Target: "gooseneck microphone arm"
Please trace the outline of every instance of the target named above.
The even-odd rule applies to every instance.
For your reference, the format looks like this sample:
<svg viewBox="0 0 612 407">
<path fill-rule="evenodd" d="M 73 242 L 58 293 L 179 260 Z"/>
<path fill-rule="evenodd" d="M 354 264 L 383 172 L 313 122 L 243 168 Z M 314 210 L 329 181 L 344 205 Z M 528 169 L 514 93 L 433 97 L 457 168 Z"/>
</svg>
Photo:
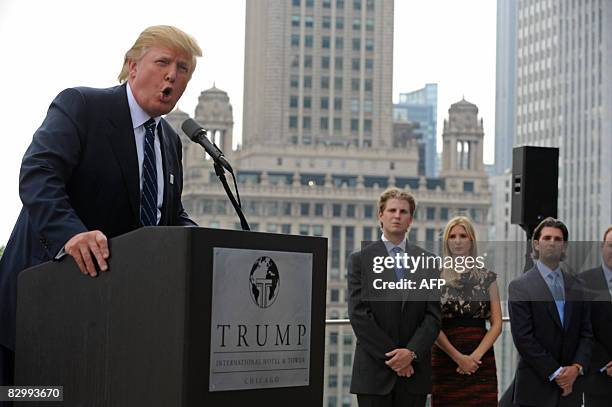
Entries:
<svg viewBox="0 0 612 407">
<path fill-rule="evenodd" d="M 201 145 L 209 155 L 213 161 L 216 175 L 217 175 L 240 220 L 242 230 L 249 231 L 250 227 L 241 208 L 241 204 L 235 175 L 231 166 L 224 156 L 222 151 L 212 142 L 208 139 L 206 131 L 193 119 L 186 119 L 182 125 L 182 129 L 189 138 L 196 143 Z M 224 170 L 227 170 L 232 176 L 236 193 L 237 199 L 234 196 L 228 184 Z"/>
</svg>

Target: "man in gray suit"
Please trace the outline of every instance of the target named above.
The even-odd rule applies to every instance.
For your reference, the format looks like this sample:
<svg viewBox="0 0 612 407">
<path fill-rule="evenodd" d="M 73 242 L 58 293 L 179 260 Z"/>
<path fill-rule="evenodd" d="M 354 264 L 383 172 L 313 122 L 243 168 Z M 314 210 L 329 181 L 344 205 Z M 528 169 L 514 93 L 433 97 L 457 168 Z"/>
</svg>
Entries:
<svg viewBox="0 0 612 407">
<path fill-rule="evenodd" d="M 407 290 L 372 290 L 374 280 L 379 280 L 377 286 L 382 285 L 381 281 L 395 283 L 407 280 L 419 282 L 438 277 L 439 273 L 434 269 L 418 269 L 402 275 L 401 267 L 385 268 L 378 274 L 374 270 L 375 258 L 429 255 L 424 250 L 407 242 L 406 234 L 412 222 L 416 204 L 414 198 L 408 193 L 392 187 L 382 193 L 378 202 L 378 218 L 383 232 L 382 239 L 365 247 L 361 251 L 351 254 L 348 260 L 349 317 L 357 339 L 350 391 L 358 396 L 359 407 L 416 407 L 425 406 L 427 394 L 431 388 L 431 370 L 430 351 L 440 329 L 441 317 L 439 298 L 431 291 Z"/>
</svg>

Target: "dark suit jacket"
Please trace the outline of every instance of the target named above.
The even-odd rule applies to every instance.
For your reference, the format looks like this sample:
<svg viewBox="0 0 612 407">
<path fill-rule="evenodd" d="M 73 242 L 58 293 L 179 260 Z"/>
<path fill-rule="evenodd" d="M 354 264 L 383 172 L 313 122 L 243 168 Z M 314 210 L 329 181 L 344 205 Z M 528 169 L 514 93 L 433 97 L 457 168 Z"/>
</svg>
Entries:
<svg viewBox="0 0 612 407">
<path fill-rule="evenodd" d="M 550 290 L 538 270 L 536 265 L 531 270 L 512 281 L 509 286 L 509 310 L 512 336 L 520 357 L 515 379 L 514 403 L 522 405 L 545 406 L 557 406 L 560 400 L 561 390 L 557 384 L 548 378 L 560 367 L 578 363 L 588 370 L 591 355 L 592 335 L 588 303 L 582 301 L 582 292 L 580 282 L 574 277 L 564 274 L 565 296 L 564 323 L 562 325 Z M 563 398 L 564 405 L 581 405 L 581 393 L 580 388 L 583 378 L 579 377 L 574 385 L 573 394 Z"/>
<path fill-rule="evenodd" d="M 134 133 L 126 92 L 126 85 L 106 89 L 74 88 L 63 90 L 51 104 L 44 122 L 36 132 L 22 162 L 20 177 L 20 196 L 23 206 L 0 263 L 0 344 L 14 350 L 16 291 L 17 275 L 21 270 L 53 259 L 69 239 L 76 234 L 90 230 L 101 230 L 109 239 L 140 227 L 139 212 L 140 193 L 138 164 Z M 182 149 L 179 136 L 163 118 L 158 126 L 164 173 L 164 198 L 160 225 L 196 225 L 188 217 L 181 204 L 182 182 Z"/>
<path fill-rule="evenodd" d="M 350 392 L 358 394 L 367 394 L 382 395 L 389 394 L 398 381 L 406 385 L 409 392 L 415 394 L 427 394 L 431 388 L 431 348 L 439 332 L 441 321 L 441 315 L 439 297 L 429 291 L 425 294 L 429 298 L 424 298 L 421 291 L 421 298 L 415 298 L 414 293 L 404 291 L 402 299 L 381 298 L 377 300 L 372 300 L 374 295 L 370 289 L 372 282 L 372 259 L 376 256 L 389 256 L 383 241 L 378 241 L 358 252 L 351 254 L 348 261 L 349 318 L 357 339 L 354 357 L 353 370 Z M 416 373 L 410 378 L 401 378 L 389 367 L 384 362 L 388 359 L 384 354 L 402 346 L 417 353 L 418 360 L 412 363 Z M 416 281 L 439 277 L 438 270 L 421 270 L 409 277 Z M 394 269 L 387 269 L 379 276 L 387 281 L 396 281 Z M 407 255 L 418 256 L 425 251 L 416 246 L 408 244 Z"/>
<path fill-rule="evenodd" d="M 588 301 L 591 309 L 591 320 L 594 339 L 592 359 L 589 371 L 586 378 L 585 393 L 601 396 L 606 395 L 612 395 L 612 378 L 605 373 L 600 373 L 598 370 L 612 360 L 612 300 L 602 267 L 597 267 L 581 273 L 579 277 L 583 283 L 585 290 L 585 297 Z"/>
</svg>

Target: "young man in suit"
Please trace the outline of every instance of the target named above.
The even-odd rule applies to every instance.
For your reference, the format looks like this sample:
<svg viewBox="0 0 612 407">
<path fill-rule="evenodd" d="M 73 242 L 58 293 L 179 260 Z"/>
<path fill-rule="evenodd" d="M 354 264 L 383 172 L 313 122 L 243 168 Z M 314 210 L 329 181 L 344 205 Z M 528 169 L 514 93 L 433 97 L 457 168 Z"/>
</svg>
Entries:
<svg viewBox="0 0 612 407">
<path fill-rule="evenodd" d="M 585 407 L 600 407 L 609 406 L 612 398 L 612 225 L 604 233 L 601 248 L 602 265 L 586 271 L 579 276 L 585 285 L 586 298 L 589 302 L 591 310 L 591 321 L 594 338 L 593 352 L 589 372 L 586 378 L 585 389 Z"/>
<path fill-rule="evenodd" d="M 588 304 L 582 300 L 582 287 L 577 279 L 561 271 L 560 264 L 566 251 L 569 231 L 561 221 L 551 218 L 545 218 L 535 229 L 532 240 L 534 257 L 536 261 L 533 268 L 511 282 L 509 288 L 509 310 L 512 336 L 520 357 L 515 379 L 514 403 L 523 406 L 551 407 L 556 406 L 574 406 L 578 407 L 582 405 L 581 377 L 587 368 L 591 356 L 592 334 Z"/>
<path fill-rule="evenodd" d="M 93 276 L 108 270 L 109 249 L 107 239 L 148 225 L 195 225 L 184 211 L 181 201 L 182 185 L 182 147 L 178 135 L 162 117 L 172 110 L 183 93 L 194 71 L 201 50 L 193 38 L 179 29 L 169 26 L 153 26 L 144 30 L 126 55 L 119 79 L 122 85 L 106 89 L 74 88 L 64 90 L 53 101 L 41 126 L 35 133 L 22 161 L 19 190 L 23 206 L 0 263 L 0 385 L 10 384 L 13 379 L 17 274 L 24 269 L 66 255 L 72 257 L 83 274 Z"/>
<path fill-rule="evenodd" d="M 431 390 L 431 371 L 430 350 L 439 332 L 441 317 L 439 298 L 425 292 L 425 296 L 405 291 L 398 293 L 373 293 L 372 284 L 374 279 L 380 276 L 382 280 L 397 282 L 406 277 L 416 281 L 438 277 L 438 271 L 433 269 L 423 269 L 401 276 L 402 270 L 387 269 L 378 274 L 373 270 L 374 258 L 404 256 L 420 256 L 427 253 L 422 249 L 407 242 L 406 234 L 412 222 L 415 209 L 415 200 L 411 195 L 396 188 L 391 188 L 382 193 L 378 203 L 378 217 L 382 230 L 382 239 L 365 247 L 361 251 L 351 254 L 348 260 L 349 317 L 357 339 L 350 392 L 357 394 L 359 407 L 425 407 L 427 393 Z"/>
</svg>

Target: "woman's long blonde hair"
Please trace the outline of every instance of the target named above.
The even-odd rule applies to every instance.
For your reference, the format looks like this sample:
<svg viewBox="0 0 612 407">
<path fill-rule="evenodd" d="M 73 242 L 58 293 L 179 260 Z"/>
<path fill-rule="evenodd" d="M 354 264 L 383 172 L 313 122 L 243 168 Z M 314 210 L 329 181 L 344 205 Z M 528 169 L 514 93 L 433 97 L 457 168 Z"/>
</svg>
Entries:
<svg viewBox="0 0 612 407">
<path fill-rule="evenodd" d="M 456 226 L 462 226 L 471 242 L 471 247 L 468 255 L 474 258 L 476 258 L 478 254 L 475 230 L 470 220 L 465 216 L 456 216 L 448 222 L 445 228 L 443 238 L 443 254 L 445 258 L 452 255 L 449 245 L 449 239 L 450 231 Z M 457 286 L 457 281 L 459 280 L 460 274 L 452 268 L 447 268 L 443 267 L 441 277 L 446 280 L 446 285 L 453 286 Z M 478 277 L 486 275 L 487 271 L 483 268 L 474 268 L 466 271 Z"/>
</svg>

